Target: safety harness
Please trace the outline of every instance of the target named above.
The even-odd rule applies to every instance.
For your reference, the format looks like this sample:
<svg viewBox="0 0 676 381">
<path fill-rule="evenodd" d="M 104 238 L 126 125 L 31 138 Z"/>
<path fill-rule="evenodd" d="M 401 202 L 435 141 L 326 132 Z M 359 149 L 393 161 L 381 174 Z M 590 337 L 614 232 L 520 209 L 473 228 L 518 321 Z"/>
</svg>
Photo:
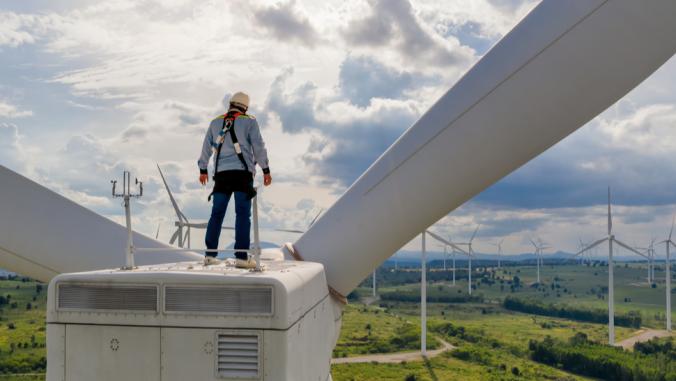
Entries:
<svg viewBox="0 0 676 381">
<path fill-rule="evenodd" d="M 234 147 L 235 152 L 246 171 L 249 172 L 248 166 L 242 151 L 234 128 L 236 119 L 247 115 L 238 111 L 230 111 L 223 116 L 223 123 L 222 128 L 217 139 L 217 146 L 213 148 L 215 155 L 214 174 L 212 178 L 216 183 L 216 177 L 218 173 L 218 166 L 221 149 L 225 141 L 226 134 L 229 134 Z M 256 196 L 256 190 L 251 186 L 246 192 L 249 198 L 250 199 Z M 208 201 L 210 202 L 214 192 L 213 190 L 208 197 Z"/>
<path fill-rule="evenodd" d="M 219 134 L 218 142 L 218 146 L 214 149 L 215 153 L 215 166 L 213 179 L 215 181 L 218 170 L 218 161 L 225 138 L 226 133 L 229 133 L 236 153 L 239 159 L 243 165 L 245 170 L 249 170 L 234 129 L 235 120 L 244 114 L 238 111 L 230 111 L 224 115 L 222 129 Z"/>
</svg>

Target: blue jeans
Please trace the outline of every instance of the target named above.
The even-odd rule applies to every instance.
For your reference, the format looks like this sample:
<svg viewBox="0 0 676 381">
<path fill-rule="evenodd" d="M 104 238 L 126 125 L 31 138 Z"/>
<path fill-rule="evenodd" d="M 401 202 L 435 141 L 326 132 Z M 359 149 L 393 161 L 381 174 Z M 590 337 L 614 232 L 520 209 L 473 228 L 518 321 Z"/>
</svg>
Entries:
<svg viewBox="0 0 676 381">
<path fill-rule="evenodd" d="M 250 243 L 250 231 L 251 223 L 250 219 L 251 213 L 251 201 L 245 192 L 238 192 L 234 192 L 236 217 L 235 228 L 235 249 L 249 249 Z M 217 249 L 223 221 L 230 198 L 233 193 L 223 193 L 219 192 L 213 194 L 213 205 L 211 215 L 207 227 L 205 241 L 207 249 Z M 236 258 L 243 259 L 247 259 L 248 256 L 246 252 L 235 252 Z M 215 257 L 217 253 L 208 253 L 205 255 Z"/>
</svg>

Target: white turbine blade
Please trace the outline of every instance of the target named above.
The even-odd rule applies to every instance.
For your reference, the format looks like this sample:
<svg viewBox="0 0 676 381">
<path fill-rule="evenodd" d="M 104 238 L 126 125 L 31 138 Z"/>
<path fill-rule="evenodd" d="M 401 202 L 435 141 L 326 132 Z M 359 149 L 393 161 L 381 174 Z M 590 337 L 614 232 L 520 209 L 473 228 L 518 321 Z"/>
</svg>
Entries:
<svg viewBox="0 0 676 381">
<path fill-rule="evenodd" d="M 469 253 L 461 248 L 456 244 L 452 242 L 447 240 L 435 233 L 431 231 L 427 230 L 426 232 L 433 238 L 440 242 L 444 244 L 452 247 L 452 248 L 465 254 L 465 255 L 469 255 Z"/>
<path fill-rule="evenodd" d="M 427 111 L 354 182 L 295 245 L 306 261 L 321 263 L 324 267 L 328 285 L 346 296 L 381 263 L 431 225 L 494 183 L 570 134 L 616 102 L 671 58 L 676 50 L 676 1 L 599 0 L 595 1 L 541 1 L 521 22 L 465 73 L 461 79 Z M 369 229 L 355 228 L 355 221 Z"/>
<path fill-rule="evenodd" d="M 538 249 L 538 245 L 531 239 L 529 239 L 529 240 L 534 248 L 537 250 Z"/>
<path fill-rule="evenodd" d="M 157 240 L 159 236 L 159 234 L 161 223 L 158 223 L 157 231 L 156 232 L 155 239 Z"/>
<path fill-rule="evenodd" d="M 611 200 L 610 185 L 608 188 L 608 236 L 610 236 L 612 232 L 612 219 L 611 204 Z"/>
<path fill-rule="evenodd" d="M 478 224 L 476 228 L 469 241 L 470 243 L 473 242 L 474 239 L 481 225 L 482 224 Z"/>
<path fill-rule="evenodd" d="M 208 222 L 203 222 L 199 223 L 188 223 L 184 225 L 192 228 L 201 229 L 206 229 L 208 225 Z"/>
<path fill-rule="evenodd" d="M 672 223 L 668 239 L 668 241 L 671 241 L 672 236 L 674 228 L 674 224 L 676 221 L 676 213 L 672 218 Z"/>
<path fill-rule="evenodd" d="M 162 180 L 176 214 L 180 221 L 184 222 L 188 222 L 188 220 L 184 214 L 183 214 L 178 205 L 168 185 L 159 165 L 160 164 L 156 164 Z"/>
<path fill-rule="evenodd" d="M 572 256 L 575 257 L 576 257 L 581 254 L 594 248 L 595 247 L 608 240 L 608 238 L 603 238 L 599 240 L 584 248 Z"/>
<path fill-rule="evenodd" d="M 614 242 L 626 249 L 634 253 L 647 259 L 651 258 L 650 257 L 644 254 L 624 243 L 616 239 L 614 239 Z"/>
<path fill-rule="evenodd" d="M 170 239 L 169 243 L 170 245 L 174 244 L 174 243 L 178 238 L 180 233 L 180 229 L 177 229 Z"/>
<path fill-rule="evenodd" d="M 0 164 L 0 267 L 47 283 L 55 274 L 117 268 L 125 264 L 128 234 L 127 228 L 80 205 L 12 171 Z M 135 265 L 139 266 L 197 260 L 201 257 L 196 253 L 174 252 L 169 245 L 137 232 L 133 232 L 134 247 L 141 248 L 165 249 L 168 251 L 144 252 L 135 252 Z"/>
<path fill-rule="evenodd" d="M 183 238 L 184 246 L 187 242 L 189 245 L 190 230 L 190 226 L 188 226 L 184 235 Z"/>
</svg>

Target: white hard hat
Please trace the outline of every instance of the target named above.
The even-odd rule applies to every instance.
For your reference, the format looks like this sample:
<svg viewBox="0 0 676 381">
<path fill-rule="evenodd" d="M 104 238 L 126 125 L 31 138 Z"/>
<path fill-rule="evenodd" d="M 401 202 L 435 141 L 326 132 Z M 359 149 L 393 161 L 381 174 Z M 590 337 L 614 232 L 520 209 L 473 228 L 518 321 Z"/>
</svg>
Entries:
<svg viewBox="0 0 676 381">
<path fill-rule="evenodd" d="M 233 104 L 234 103 L 242 105 L 246 107 L 247 109 L 249 106 L 249 96 L 246 94 L 242 92 L 238 92 L 234 94 L 231 96 L 229 103 Z"/>
</svg>

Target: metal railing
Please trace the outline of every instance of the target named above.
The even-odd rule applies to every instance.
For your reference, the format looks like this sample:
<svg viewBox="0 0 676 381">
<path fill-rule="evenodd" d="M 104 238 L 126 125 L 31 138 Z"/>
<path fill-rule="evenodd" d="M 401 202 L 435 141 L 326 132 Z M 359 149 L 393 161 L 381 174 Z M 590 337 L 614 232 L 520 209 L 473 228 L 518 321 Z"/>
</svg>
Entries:
<svg viewBox="0 0 676 381">
<path fill-rule="evenodd" d="M 136 248 L 133 243 L 133 232 L 131 226 L 131 220 L 130 199 L 141 197 L 143 193 L 142 183 L 136 181 L 140 188 L 139 194 L 135 195 L 131 194 L 129 187 L 131 182 L 129 172 L 124 171 L 123 176 L 123 186 L 124 192 L 121 194 L 116 194 L 116 185 L 117 181 L 110 181 L 113 185 L 113 189 L 112 193 L 113 197 L 120 197 L 124 198 L 124 204 L 126 219 L 126 224 L 128 235 L 127 239 L 126 260 L 126 265 L 121 269 L 128 270 L 135 268 L 134 263 L 134 252 L 197 252 L 213 253 L 228 252 L 245 252 L 249 255 L 253 253 L 256 265 L 252 271 L 259 272 L 263 271 L 260 259 L 261 253 L 258 214 L 258 208 L 257 195 L 252 199 L 253 217 L 253 233 L 254 237 L 253 248 L 247 249 L 203 249 L 181 248 Z M 256 191 L 259 187 L 255 187 Z"/>
</svg>

